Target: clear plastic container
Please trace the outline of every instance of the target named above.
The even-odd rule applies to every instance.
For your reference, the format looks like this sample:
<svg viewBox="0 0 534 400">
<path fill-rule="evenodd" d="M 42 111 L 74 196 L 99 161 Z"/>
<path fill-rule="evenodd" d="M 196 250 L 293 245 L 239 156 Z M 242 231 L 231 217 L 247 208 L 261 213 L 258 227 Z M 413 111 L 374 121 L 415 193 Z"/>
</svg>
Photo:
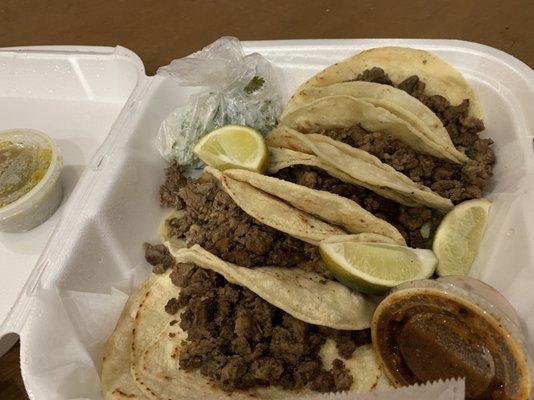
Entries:
<svg viewBox="0 0 534 400">
<path fill-rule="evenodd" d="M 440 372 L 447 376 L 433 376 L 430 378 L 451 378 L 451 371 L 460 371 L 463 363 L 467 375 L 466 387 L 468 398 L 491 396 L 501 399 L 530 399 L 532 394 L 533 368 L 533 352 L 520 325 L 518 315 L 512 306 L 497 290 L 475 278 L 463 276 L 450 276 L 432 280 L 411 281 L 398 286 L 379 304 L 372 321 L 373 342 L 380 362 L 386 374 L 395 386 L 404 386 L 422 381 L 426 373 L 424 369 L 436 371 L 438 366 L 444 366 Z M 404 328 L 414 320 L 418 320 L 420 334 L 429 336 L 429 340 L 419 340 L 417 329 Z M 465 352 L 461 350 L 473 350 L 473 353 Z M 404 335 L 412 334 L 407 340 Z M 475 375 L 468 375 L 470 370 Z M 432 325 L 439 328 L 433 330 Z"/>
<path fill-rule="evenodd" d="M 63 164 L 63 160 L 58 147 L 48 136 L 41 132 L 29 129 L 13 129 L 0 131 L 0 142 L 9 142 L 30 148 L 34 151 L 40 149 L 47 151 L 50 156 L 50 161 L 41 179 L 28 191 L 19 197 L 0 208 L 0 232 L 22 232 L 27 231 L 39 225 L 48 219 L 56 210 L 61 203 L 62 195 L 62 187 L 59 178 Z"/>
</svg>

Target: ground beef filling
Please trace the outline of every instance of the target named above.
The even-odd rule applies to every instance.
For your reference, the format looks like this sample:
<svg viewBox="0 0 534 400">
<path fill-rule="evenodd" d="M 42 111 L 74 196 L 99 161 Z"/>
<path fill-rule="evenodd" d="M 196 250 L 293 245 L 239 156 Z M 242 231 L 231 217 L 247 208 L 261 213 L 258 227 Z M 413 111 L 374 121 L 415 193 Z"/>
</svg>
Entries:
<svg viewBox="0 0 534 400">
<path fill-rule="evenodd" d="M 322 261 L 317 248 L 258 222 L 247 214 L 220 188 L 214 180 L 208 178 L 196 180 L 185 178 L 179 165 L 175 161 L 166 170 L 166 180 L 160 190 L 160 205 L 184 210 L 184 217 L 168 220 L 168 228 L 170 236 L 185 239 L 188 247 L 197 244 L 226 261 L 246 267 L 264 266 L 295 267 L 318 273 L 328 279 L 333 278 Z"/>
<path fill-rule="evenodd" d="M 456 148 L 464 152 L 472 160 L 465 164 L 457 164 L 427 155 L 418 153 L 402 142 L 386 134 L 379 132 L 369 132 L 359 126 L 342 129 L 312 129 L 306 133 L 320 133 L 371 153 L 397 170 L 410 177 L 413 181 L 422 183 L 441 195 L 450 199 L 455 203 L 482 196 L 487 181 L 492 175 L 492 167 L 496 161 L 494 153 L 491 147 L 493 140 L 480 138 L 478 133 L 484 129 L 483 121 L 468 116 L 469 101 L 465 100 L 459 105 L 453 106 L 443 97 L 438 95 L 428 96 L 424 94 L 425 84 L 416 76 L 412 76 L 395 86 L 381 68 L 374 67 L 361 73 L 355 80 L 374 82 L 398 87 L 418 99 L 435 112 L 446 128 Z"/>
<path fill-rule="evenodd" d="M 419 248 L 430 248 L 432 236 L 443 217 L 424 207 L 408 207 L 381 196 L 365 188 L 345 183 L 337 178 L 331 176 L 319 168 L 298 165 L 283 169 L 274 174 L 275 177 L 314 189 L 326 191 L 340 195 L 354 201 L 377 217 L 385 220 L 395 226 L 403 236 L 410 247 Z"/>
<path fill-rule="evenodd" d="M 175 263 L 174 259 L 164 244 L 151 245 L 150 243 L 144 243 L 143 246 L 145 254 L 145 260 L 154 267 L 152 272 L 159 274 L 163 273 L 168 269 L 173 267 Z"/>
<path fill-rule="evenodd" d="M 168 301 L 166 311 L 171 314 L 180 313 L 180 326 L 188 335 L 179 357 L 180 368 L 187 370 L 197 370 L 227 391 L 273 385 L 287 389 L 297 389 L 305 387 L 320 392 L 331 392 L 347 390 L 351 387 L 353 380 L 342 359 L 335 359 L 331 370 L 326 370 L 317 352 L 329 337 L 333 339 L 342 358 L 349 358 L 357 347 L 370 342 L 369 330 L 357 331 L 340 331 L 308 324 L 295 319 L 288 314 L 268 303 L 246 288 L 228 283 L 221 275 L 199 268 L 192 264 L 177 264 L 170 275 L 173 283 L 181 288 L 179 297 Z"/>
</svg>

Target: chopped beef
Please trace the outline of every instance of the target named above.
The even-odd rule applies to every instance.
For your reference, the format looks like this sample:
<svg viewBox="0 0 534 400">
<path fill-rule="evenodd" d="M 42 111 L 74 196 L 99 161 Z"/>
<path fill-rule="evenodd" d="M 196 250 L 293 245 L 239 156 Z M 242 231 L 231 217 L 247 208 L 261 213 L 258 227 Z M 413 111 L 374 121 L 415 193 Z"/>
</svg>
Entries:
<svg viewBox="0 0 534 400">
<path fill-rule="evenodd" d="M 159 196 L 160 206 L 169 207 L 177 209 L 182 209 L 184 206 L 179 196 L 177 196 L 178 190 L 187 183 L 187 178 L 183 174 L 183 168 L 176 162 L 172 162 L 165 170 L 167 180 L 160 188 Z"/>
<path fill-rule="evenodd" d="M 444 97 L 437 95 L 429 96 L 425 94 L 425 84 L 416 76 L 410 76 L 396 86 L 382 69 L 374 67 L 358 75 L 355 80 L 374 82 L 394 86 L 405 91 L 422 102 L 436 114 L 447 130 L 454 145 L 469 157 L 470 161 L 464 164 L 457 164 L 428 155 L 415 152 L 409 146 L 387 134 L 379 132 L 369 132 L 359 126 L 342 129 L 312 129 L 307 132 L 321 133 L 340 141 L 362 149 L 374 155 L 397 170 L 410 177 L 413 181 L 422 183 L 441 195 L 450 199 L 455 203 L 482 196 L 487 181 L 492 175 L 492 168 L 496 161 L 495 155 L 491 147 L 493 140 L 480 138 L 478 133 L 485 129 L 482 121 L 469 115 L 469 102 L 466 98 L 460 105 L 451 105 Z"/>
<path fill-rule="evenodd" d="M 180 307 L 178 300 L 175 298 L 171 298 L 167 303 L 165 306 L 165 311 L 169 314 L 173 315 L 177 313 L 179 311 Z"/>
<path fill-rule="evenodd" d="M 177 306 L 181 307 L 180 327 L 188 334 L 179 357 L 179 367 L 188 370 L 197 370 L 227 391 L 273 385 L 288 389 L 297 389 L 306 387 L 319 392 L 333 392 L 351 389 L 353 379 L 341 359 L 336 359 L 330 370 L 326 369 L 318 353 L 321 347 L 329 337 L 334 340 L 342 358 L 348 359 L 357 347 L 370 342 L 370 331 L 339 331 L 302 322 L 270 304 L 248 289 L 230 283 L 215 272 L 195 267 L 190 264 L 175 264 L 172 274 L 180 279 L 172 279 L 181 290 L 178 298 L 170 300 L 165 308 L 168 313 L 175 314 Z"/>
<path fill-rule="evenodd" d="M 490 147 L 491 139 L 480 139 L 466 152 L 472 160 L 464 164 L 458 164 L 417 152 L 404 143 L 388 134 L 380 132 L 369 132 L 358 126 L 348 128 L 324 129 L 314 129 L 313 133 L 320 133 L 366 151 L 406 175 L 415 182 L 423 184 L 444 197 L 451 199 L 455 204 L 469 199 L 481 197 L 487 181 L 492 175 L 492 167 L 495 162 L 495 157 Z"/>
<path fill-rule="evenodd" d="M 329 328 L 321 327 L 321 331 L 326 334 L 336 342 L 337 348 L 342 358 L 347 359 L 350 357 L 356 348 L 371 341 L 370 332 L 369 330 L 353 331 L 342 331 Z"/>
<path fill-rule="evenodd" d="M 352 384 L 353 380 L 349 370 L 346 367 L 342 360 L 338 359 L 334 359 L 331 373 L 333 374 L 334 382 L 334 387 L 335 391 L 345 391 L 349 390 Z"/>
<path fill-rule="evenodd" d="M 419 77 L 415 75 L 408 77 L 403 81 L 396 85 L 391 81 L 386 73 L 380 68 L 374 67 L 357 76 L 355 80 L 373 82 L 394 86 L 406 92 L 419 100 L 435 113 L 448 131 L 455 146 L 466 149 L 466 153 L 469 157 L 473 157 L 469 153 L 469 147 L 472 147 L 474 142 L 481 140 L 478 136 L 478 133 L 485 129 L 482 121 L 468 115 L 469 111 L 469 100 L 465 99 L 460 105 L 452 105 L 445 97 L 438 95 L 434 95 L 430 96 L 425 94 L 425 83 L 421 81 Z M 485 143 L 493 143 L 489 141 Z"/>
<path fill-rule="evenodd" d="M 152 272 L 160 274 L 163 273 L 174 265 L 174 259 L 171 255 L 168 250 L 164 245 L 160 244 L 156 245 L 152 245 L 148 243 L 144 243 L 143 245 L 145 253 L 145 257 L 146 261 L 154 267 Z"/>
<path fill-rule="evenodd" d="M 192 263 L 180 263 L 180 268 L 176 268 L 171 271 L 170 278 L 174 285 L 180 287 L 185 285 L 185 282 L 188 282 L 194 271 L 197 267 Z"/>
<path fill-rule="evenodd" d="M 296 165 L 278 171 L 274 176 L 281 179 L 309 187 L 314 189 L 327 191 L 351 199 L 376 216 L 387 221 L 397 228 L 403 236 L 410 247 L 419 248 L 429 248 L 431 244 L 431 237 L 422 237 L 421 228 L 426 224 L 430 224 L 432 235 L 442 217 L 437 213 L 433 213 L 429 208 L 421 207 L 408 207 L 381 196 L 366 188 L 345 183 L 320 169 L 308 166 Z"/>
<path fill-rule="evenodd" d="M 166 223 L 170 237 L 185 238 L 188 247 L 198 243 L 208 251 L 226 261 L 246 267 L 265 266 L 296 267 L 315 272 L 327 278 L 331 278 L 331 274 L 326 268 L 322 261 L 317 248 L 256 221 L 242 210 L 217 184 L 213 179 L 206 177 L 196 180 L 183 178 L 181 170 L 175 162 L 166 170 L 166 180 L 161 189 L 169 194 L 168 188 L 172 187 L 173 196 L 179 199 L 161 204 L 179 204 L 185 214 L 179 218 L 172 218 Z M 178 181 L 181 186 L 174 185 Z"/>
<path fill-rule="evenodd" d="M 373 68 L 366 70 L 362 73 L 357 76 L 355 80 L 358 81 L 364 81 L 377 83 L 389 85 L 393 85 L 392 81 L 389 78 L 382 69 L 377 67 L 373 67 Z"/>
</svg>

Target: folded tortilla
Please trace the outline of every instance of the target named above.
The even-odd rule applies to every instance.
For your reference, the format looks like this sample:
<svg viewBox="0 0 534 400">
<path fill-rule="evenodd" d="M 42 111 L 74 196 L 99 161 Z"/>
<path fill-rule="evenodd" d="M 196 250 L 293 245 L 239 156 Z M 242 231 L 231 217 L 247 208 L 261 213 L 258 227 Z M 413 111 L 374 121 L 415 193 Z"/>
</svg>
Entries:
<svg viewBox="0 0 534 400">
<path fill-rule="evenodd" d="M 331 236 L 346 233 L 342 228 L 335 226 L 298 209 L 297 209 L 275 197 L 255 188 L 247 183 L 239 181 L 225 175 L 220 171 L 210 167 L 206 167 L 205 171 L 215 177 L 221 184 L 223 188 L 233 200 L 242 210 L 255 219 L 263 224 L 268 226 L 304 241 L 316 245 L 321 241 Z"/>
<path fill-rule="evenodd" d="M 188 400 L 193 398 L 216 399 L 280 399 L 293 398 L 312 393 L 308 390 L 290 391 L 272 387 L 226 392 L 214 385 L 197 371 L 185 371 L 179 368 L 177 359 L 187 335 L 180 327 L 180 314 L 170 315 L 165 312 L 165 305 L 169 299 L 178 297 L 180 289 L 171 282 L 168 271 L 163 274 L 152 274 L 130 297 L 113 333 L 106 344 L 103 361 L 101 387 L 104 400 L 118 399 L 151 400 Z M 254 269 L 243 268 L 224 262 L 196 245 L 190 249 L 177 249 L 168 244 L 171 252 L 178 262 L 193 262 L 199 267 L 213 270 L 221 274 L 229 281 L 247 288 L 275 306 L 304 321 L 339 329 L 356 330 L 368 327 L 375 307 L 374 301 L 350 290 L 336 282 L 324 282 L 319 276 L 296 269 L 275 268 L 271 267 Z M 344 363 L 353 377 L 352 391 L 370 390 L 376 386 L 381 376 L 371 344 L 359 347 Z M 340 354 L 330 338 L 321 348 L 320 356 L 326 367 Z"/>
<path fill-rule="evenodd" d="M 312 130 L 316 128 L 348 128 L 358 125 L 370 132 L 383 132 L 405 143 L 418 152 L 431 155 L 438 158 L 445 159 L 457 163 L 462 162 L 451 150 L 423 133 L 407 121 L 397 116 L 386 108 L 375 105 L 367 101 L 346 95 L 334 95 L 320 98 L 314 101 L 296 109 L 280 120 L 280 124 L 301 131 Z M 452 146 L 455 151 L 459 152 Z"/>
<path fill-rule="evenodd" d="M 283 169 L 291 166 L 300 165 L 315 167 L 325 171 L 330 175 L 346 183 L 366 188 L 373 191 L 382 196 L 390 199 L 396 202 L 407 206 L 416 207 L 420 205 L 411 198 L 388 188 L 384 187 L 373 186 L 365 181 L 357 179 L 338 169 L 323 160 L 314 154 L 305 153 L 287 148 L 275 147 L 269 147 L 270 161 L 268 171 L 269 174 L 274 174 Z"/>
<path fill-rule="evenodd" d="M 378 158 L 362 150 L 332 139 L 326 136 L 318 134 L 303 134 L 287 127 L 282 126 L 273 130 L 266 138 L 269 147 L 287 148 L 292 150 L 317 156 L 322 161 L 358 181 L 365 182 L 368 188 L 384 196 L 396 201 L 393 197 L 388 195 L 389 190 L 409 198 L 418 204 L 444 211 L 451 209 L 453 205 L 451 201 L 439 195 L 426 186 L 414 182 L 408 177 L 386 164 L 381 162 Z"/>
<path fill-rule="evenodd" d="M 410 76 L 417 75 L 425 85 L 425 92 L 429 95 L 440 95 L 444 97 L 453 105 L 457 105 L 467 98 L 470 103 L 469 113 L 472 116 L 483 120 L 482 108 L 473 90 L 459 71 L 449 64 L 435 55 L 427 51 L 403 47 L 392 46 L 369 49 L 330 66 L 313 76 L 296 90 L 294 97 L 299 97 L 302 91 L 314 87 L 321 87 L 353 80 L 366 70 L 375 67 L 382 68 L 394 83 L 398 84 Z"/>
<path fill-rule="evenodd" d="M 406 92 L 392 86 L 371 82 L 355 81 L 333 84 L 328 86 L 309 88 L 292 97 L 281 118 L 283 120 L 300 108 L 326 97 L 344 95 L 349 96 L 370 104 L 379 110 L 373 111 L 377 119 L 385 121 L 384 115 L 393 121 L 397 118 L 403 120 L 410 127 L 399 132 L 395 132 L 397 137 L 416 150 L 421 149 L 424 153 L 430 145 L 429 154 L 433 153 L 434 148 L 429 142 L 439 146 L 441 158 L 446 158 L 455 162 L 466 162 L 470 159 L 463 153 L 456 149 L 446 129 L 436 114 L 420 101 Z M 370 128 L 375 128 L 377 124 L 370 124 L 364 120 Z M 393 117 L 379 109 L 384 109 L 395 116 Z M 353 115 L 351 120 L 361 124 Z M 348 112 L 357 105 L 349 105 Z M 423 143 L 418 145 L 418 141 Z"/>
<path fill-rule="evenodd" d="M 402 235 L 393 225 L 375 216 L 350 199 L 325 191 L 316 190 L 279 179 L 240 169 L 230 169 L 222 172 L 222 179 L 230 178 L 237 181 L 246 183 L 259 190 L 273 196 L 298 209 L 329 223 L 342 228 L 348 233 L 374 233 L 389 237 L 399 244 L 406 244 Z"/>
<path fill-rule="evenodd" d="M 176 248 L 170 243 L 165 243 L 177 263 L 192 263 L 200 267 L 214 271 L 224 276 L 227 281 L 247 288 L 271 304 L 283 310 L 295 318 L 311 324 L 325 326 L 335 329 L 344 330 L 359 330 L 368 328 L 376 303 L 370 298 L 360 293 L 352 291 L 345 286 L 336 281 L 326 281 L 320 275 L 297 268 L 264 267 L 254 268 L 246 268 L 225 261 L 208 252 L 199 245 L 195 245 L 189 248 Z"/>
</svg>

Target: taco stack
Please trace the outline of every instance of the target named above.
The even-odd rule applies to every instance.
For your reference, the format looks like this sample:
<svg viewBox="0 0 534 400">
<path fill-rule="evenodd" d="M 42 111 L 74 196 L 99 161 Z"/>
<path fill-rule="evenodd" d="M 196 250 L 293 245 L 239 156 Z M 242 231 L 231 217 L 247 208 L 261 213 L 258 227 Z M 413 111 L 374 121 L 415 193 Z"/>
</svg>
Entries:
<svg viewBox="0 0 534 400">
<path fill-rule="evenodd" d="M 365 51 L 325 69 L 300 86 L 290 100 L 281 117 L 280 126 L 269 134 L 267 141 L 271 148 L 270 172 L 273 176 L 318 189 L 331 191 L 354 200 L 368 211 L 385 219 L 401 231 L 410 247 L 426 247 L 443 214 L 462 201 L 482 197 L 487 181 L 491 177 L 495 156 L 491 148 L 492 140 L 478 136 L 484 128 L 481 107 L 472 89 L 458 71 L 431 53 L 419 50 L 396 47 L 384 47 Z"/>
<path fill-rule="evenodd" d="M 131 296 L 106 347 L 102 377 L 102 392 L 105 399 L 282 398 L 300 397 L 306 393 L 373 390 L 381 376 L 370 342 L 369 326 L 377 300 L 338 283 L 321 258 L 317 245 L 333 240 L 347 240 L 429 248 L 433 233 L 444 214 L 460 201 L 481 197 L 495 160 L 490 140 L 477 136 L 484 128 L 480 103 L 460 73 L 436 56 L 424 51 L 394 47 L 368 50 L 323 70 L 298 88 L 280 118 L 280 125 L 265 137 L 271 155 L 267 175 L 236 168 L 221 171 L 207 166 L 199 179 L 187 178 L 176 161 L 169 166 L 160 193 L 160 205 L 174 209 L 160 227 L 162 244 L 145 246 L 145 259 L 154 266 L 153 273 Z"/>
</svg>

